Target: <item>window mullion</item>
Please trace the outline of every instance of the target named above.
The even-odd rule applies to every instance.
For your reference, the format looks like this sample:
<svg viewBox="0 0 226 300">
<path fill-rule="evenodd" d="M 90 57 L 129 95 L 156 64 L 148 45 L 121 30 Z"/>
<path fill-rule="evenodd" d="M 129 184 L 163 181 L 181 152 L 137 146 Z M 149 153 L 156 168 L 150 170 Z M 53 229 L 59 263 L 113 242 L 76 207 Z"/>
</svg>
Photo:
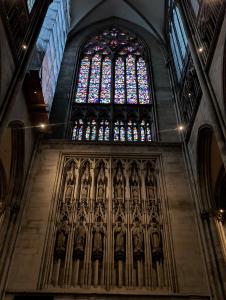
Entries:
<svg viewBox="0 0 226 300">
<path fill-rule="evenodd" d="M 127 57 L 123 57 L 124 67 L 124 98 L 125 96 L 124 102 L 125 104 L 129 104 L 127 102 L 127 61 L 128 55 Z"/>
<path fill-rule="evenodd" d="M 89 96 L 90 82 L 91 73 L 93 64 L 93 58 L 94 57 L 90 58 L 89 72 L 88 77 L 87 88 L 86 103 L 88 103 Z"/>
<path fill-rule="evenodd" d="M 114 104 L 115 98 L 114 100 L 115 94 L 115 57 L 112 57 L 111 62 L 111 95 L 110 117 L 110 121 L 109 128 L 110 126 L 109 140 L 114 140 Z"/>
<path fill-rule="evenodd" d="M 138 78 L 137 63 L 138 59 L 136 56 L 135 63 L 135 70 L 136 82 L 136 86 L 137 100 L 137 104 L 140 104 L 139 95 L 139 85 Z"/>
<path fill-rule="evenodd" d="M 98 103 L 101 103 L 101 97 L 102 83 L 103 69 L 103 61 L 104 59 L 102 55 L 101 57 L 100 72 L 99 88 L 98 96 L 99 94 L 98 99 Z"/>
</svg>

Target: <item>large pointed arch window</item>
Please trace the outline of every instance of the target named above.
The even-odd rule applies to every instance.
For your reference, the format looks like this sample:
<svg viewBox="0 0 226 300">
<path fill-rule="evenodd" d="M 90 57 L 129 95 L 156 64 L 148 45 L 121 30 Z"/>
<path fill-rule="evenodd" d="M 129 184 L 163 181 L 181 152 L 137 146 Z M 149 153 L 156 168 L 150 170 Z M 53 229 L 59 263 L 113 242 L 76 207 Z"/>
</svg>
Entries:
<svg viewBox="0 0 226 300">
<path fill-rule="evenodd" d="M 73 133 L 73 140 L 81 140 L 81 137 L 75 133 L 82 128 L 82 140 L 87 141 L 110 141 L 133 142 L 150 141 L 150 139 L 142 138 L 142 124 L 147 127 L 144 132 L 153 132 L 152 119 L 152 91 L 150 83 L 150 65 L 145 48 L 140 40 L 133 34 L 116 26 L 113 26 L 103 31 L 99 34 L 89 39 L 83 49 L 79 67 L 78 77 L 75 86 L 74 92 L 75 98 L 72 115 Z M 96 116 L 93 120 L 86 119 L 86 114 L 91 108 Z M 106 120 L 98 116 L 102 113 L 109 116 Z M 84 118 L 78 120 L 77 116 L 83 114 Z M 140 119 L 143 114 L 147 120 Z M 124 111 L 123 118 L 121 112 Z M 80 126 L 81 120 L 83 127 Z"/>
</svg>

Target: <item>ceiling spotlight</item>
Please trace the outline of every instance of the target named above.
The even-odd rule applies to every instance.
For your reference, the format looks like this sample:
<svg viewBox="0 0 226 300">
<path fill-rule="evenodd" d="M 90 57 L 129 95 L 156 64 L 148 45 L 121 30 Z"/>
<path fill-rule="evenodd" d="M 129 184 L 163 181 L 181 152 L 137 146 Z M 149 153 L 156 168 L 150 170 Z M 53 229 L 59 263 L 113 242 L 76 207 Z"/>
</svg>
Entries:
<svg viewBox="0 0 226 300">
<path fill-rule="evenodd" d="M 222 209 L 220 209 L 220 213 L 223 213 L 225 211 Z"/>
<path fill-rule="evenodd" d="M 201 53 L 205 50 L 203 49 L 205 48 L 201 47 L 199 49 L 198 47 L 198 52 Z"/>
<path fill-rule="evenodd" d="M 37 91 L 34 91 L 34 94 L 37 94 Z"/>
<path fill-rule="evenodd" d="M 191 93 L 188 93 L 188 96 L 191 97 Z"/>
<path fill-rule="evenodd" d="M 23 44 L 22 47 L 25 51 L 27 49 L 27 45 L 25 44 Z"/>
<path fill-rule="evenodd" d="M 42 123 L 38 126 L 42 129 L 45 129 L 46 128 L 46 124 Z"/>
</svg>

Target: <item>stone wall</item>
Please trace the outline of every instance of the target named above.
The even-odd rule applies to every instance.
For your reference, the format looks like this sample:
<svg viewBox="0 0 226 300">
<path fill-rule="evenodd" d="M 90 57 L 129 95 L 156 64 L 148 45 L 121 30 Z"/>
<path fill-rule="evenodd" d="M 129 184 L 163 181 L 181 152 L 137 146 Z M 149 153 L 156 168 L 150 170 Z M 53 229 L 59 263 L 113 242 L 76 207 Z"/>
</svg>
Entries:
<svg viewBox="0 0 226 300">
<path fill-rule="evenodd" d="M 149 146 L 103 145 L 99 147 L 95 145 L 82 145 L 55 141 L 42 144 L 38 152 L 27 186 L 26 205 L 10 271 L 7 292 L 12 295 L 23 292 L 37 293 L 41 292 L 58 294 L 59 293 L 86 293 L 87 287 L 57 286 L 49 285 L 41 286 L 43 273 L 45 267 L 48 242 L 51 238 L 51 227 L 53 227 L 56 202 L 58 196 L 61 179 L 63 157 L 79 155 L 88 158 L 97 157 L 101 158 L 108 157 L 113 157 L 138 160 L 159 157 L 159 171 L 162 177 L 160 189 L 164 199 L 164 212 L 167 217 L 163 220 L 167 225 L 168 230 L 165 236 L 171 263 L 170 267 L 171 271 L 168 275 L 171 289 L 158 288 L 154 290 L 144 288 L 130 287 L 133 291 L 146 294 L 181 295 L 181 300 L 183 295 L 191 295 L 208 296 L 207 282 L 196 224 L 192 199 L 190 193 L 188 180 L 184 164 L 181 148 L 179 144 L 153 144 Z M 90 286 L 88 292 L 104 294 L 105 288 L 100 286 L 96 287 Z M 129 294 L 128 288 L 122 287 L 111 291 L 115 293 Z"/>
</svg>

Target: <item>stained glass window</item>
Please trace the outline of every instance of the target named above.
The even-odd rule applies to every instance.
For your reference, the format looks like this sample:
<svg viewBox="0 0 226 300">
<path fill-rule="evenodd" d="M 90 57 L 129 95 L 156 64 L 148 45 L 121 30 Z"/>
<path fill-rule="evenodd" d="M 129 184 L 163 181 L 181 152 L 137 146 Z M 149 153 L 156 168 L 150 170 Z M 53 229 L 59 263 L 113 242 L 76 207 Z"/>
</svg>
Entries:
<svg viewBox="0 0 226 300">
<path fill-rule="evenodd" d="M 100 123 L 100 124 L 98 132 L 98 141 L 109 141 L 110 135 L 109 121 L 105 120 L 102 120 Z"/>
<path fill-rule="evenodd" d="M 116 104 L 124 104 L 125 102 L 125 65 L 124 60 L 120 57 L 116 60 L 115 67 L 115 100 L 114 100 Z"/>
<path fill-rule="evenodd" d="M 75 125 L 73 131 L 72 141 L 73 140 L 77 140 L 81 141 L 83 137 L 83 120 L 81 119 L 77 121 L 76 120 Z"/>
<path fill-rule="evenodd" d="M 141 141 L 144 142 L 148 142 L 152 141 L 151 126 L 151 124 L 150 123 L 143 120 L 142 120 L 140 128 L 141 137 Z"/>
<path fill-rule="evenodd" d="M 76 102 L 79 103 L 85 103 L 87 98 L 88 79 L 89 75 L 90 61 L 88 57 L 85 57 L 81 62 L 80 72 L 78 82 L 77 93 L 76 98 Z"/>
<path fill-rule="evenodd" d="M 126 60 L 126 74 L 127 92 L 127 103 L 130 104 L 137 104 L 137 96 L 136 77 L 136 73 L 135 58 L 131 55 L 129 55 Z"/>
<path fill-rule="evenodd" d="M 108 104 L 112 102 L 113 94 L 115 104 L 143 104 L 151 104 L 151 100 L 148 80 L 146 63 L 142 56 L 144 51 L 143 47 L 134 35 L 122 31 L 117 28 L 113 27 L 110 30 L 106 30 L 92 38 L 87 43 L 84 48 L 84 57 L 81 62 L 77 87 L 77 93 L 75 99 L 75 103 L 86 103 L 95 104 L 97 103 Z M 112 86 L 112 79 L 116 83 Z M 114 86 L 114 91 L 111 90 Z"/>
<path fill-rule="evenodd" d="M 135 121 L 130 121 L 128 122 L 127 131 L 127 141 L 132 142 L 134 142 L 139 141 L 139 137 L 138 132 L 139 132 L 138 123 Z"/>
<path fill-rule="evenodd" d="M 109 57 L 106 57 L 103 62 L 102 67 L 102 74 L 101 91 L 101 97 L 100 102 L 103 103 L 110 103 L 111 99 L 111 61 Z"/>
<path fill-rule="evenodd" d="M 99 98 L 100 80 L 100 72 L 101 62 L 101 58 L 99 55 L 95 55 L 92 60 L 91 74 L 90 78 L 89 93 L 88 102 L 91 103 L 97 103 L 99 102 Z"/>
<path fill-rule="evenodd" d="M 122 142 L 147 142 L 152 140 L 151 122 L 152 104 L 151 90 L 149 82 L 150 75 L 148 72 L 147 59 L 143 45 L 135 35 L 125 30 L 122 30 L 116 26 L 111 26 L 89 39 L 85 45 L 83 50 L 77 82 L 77 90 L 75 96 L 75 103 L 72 109 L 72 118 L 77 118 L 79 121 L 74 122 L 72 137 L 73 140 L 78 140 L 98 142 L 105 142 L 109 141 Z M 83 115 L 82 119 L 79 118 Z"/>
<path fill-rule="evenodd" d="M 125 125 L 123 121 L 116 121 L 114 125 L 114 141 L 126 141 L 126 136 Z"/>
<path fill-rule="evenodd" d="M 144 58 L 139 58 L 138 62 L 137 63 L 137 74 L 138 78 L 139 96 L 139 103 L 142 104 L 149 104 L 150 99 L 149 94 L 148 81 L 147 70 L 145 62 L 143 59 Z"/>
<path fill-rule="evenodd" d="M 96 120 L 90 120 L 92 121 L 88 121 L 86 125 L 85 138 L 88 141 L 95 141 L 97 137 L 97 127 Z"/>
<path fill-rule="evenodd" d="M 144 120 L 140 123 L 136 121 L 131 121 L 131 120 L 126 123 L 123 121 L 118 121 L 114 122 L 113 130 L 114 134 L 114 141 L 118 141 L 125 142 L 123 141 L 133 142 L 137 142 L 139 141 L 144 142 L 148 142 L 152 141 L 151 123 Z M 73 129 L 72 140 L 79 141 L 83 140 L 84 136 L 86 141 L 110 141 L 110 122 L 107 120 L 102 120 L 98 122 L 94 120 L 89 121 L 85 124 L 81 118 L 80 120 L 76 121 Z"/>
</svg>

